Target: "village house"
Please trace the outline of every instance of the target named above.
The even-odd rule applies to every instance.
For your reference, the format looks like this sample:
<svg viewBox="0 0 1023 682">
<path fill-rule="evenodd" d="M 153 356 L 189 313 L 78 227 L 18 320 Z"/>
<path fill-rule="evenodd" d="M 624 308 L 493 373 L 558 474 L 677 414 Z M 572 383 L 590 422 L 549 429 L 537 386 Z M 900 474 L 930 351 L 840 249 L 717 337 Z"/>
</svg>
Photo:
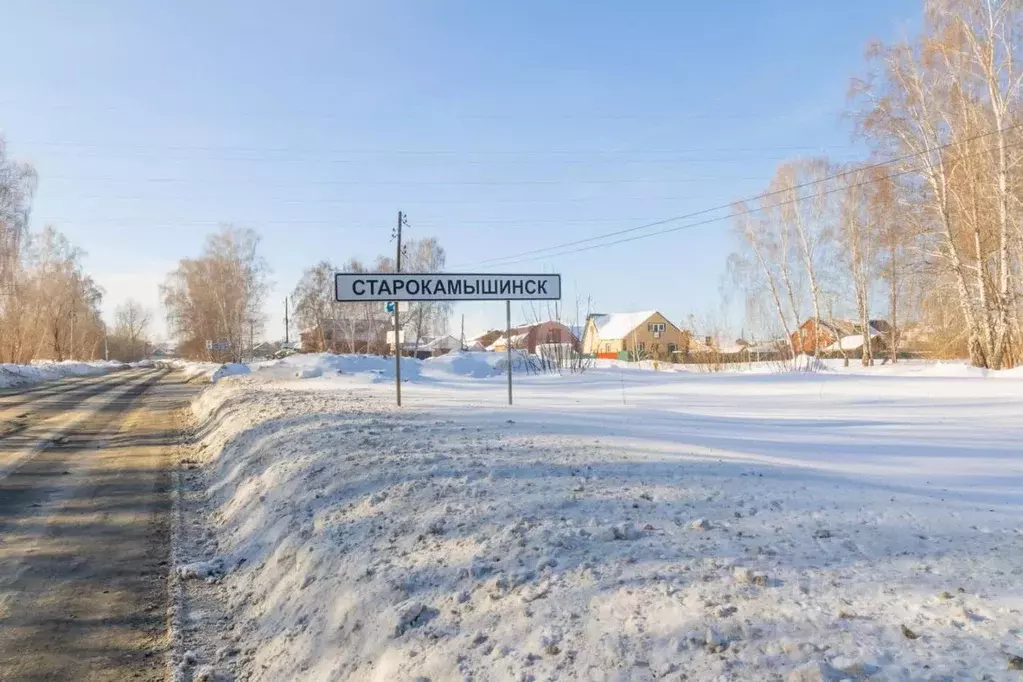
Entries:
<svg viewBox="0 0 1023 682">
<path fill-rule="evenodd" d="M 252 347 L 250 354 L 253 359 L 267 359 L 272 357 L 279 349 L 277 344 L 268 341 L 264 341 Z"/>
<path fill-rule="evenodd" d="M 471 351 L 484 351 L 495 341 L 504 334 L 498 330 L 490 330 L 465 339 L 465 349 Z"/>
<path fill-rule="evenodd" d="M 745 339 L 739 339 L 731 340 L 726 337 L 711 335 L 701 336 L 689 335 L 687 348 L 679 349 L 676 354 L 684 357 L 685 361 L 711 359 L 724 362 L 743 361 L 748 360 L 748 349 L 750 345 Z"/>
<path fill-rule="evenodd" d="M 321 325 L 300 330 L 301 346 L 304 352 L 359 353 L 368 354 L 386 354 L 391 351 L 387 341 L 386 332 L 390 328 L 385 320 L 371 319 L 341 322 L 324 321 Z"/>
<path fill-rule="evenodd" d="M 537 346 L 562 345 L 569 345 L 573 351 L 579 351 L 579 340 L 569 327 L 557 321 L 547 321 L 536 324 L 511 328 L 511 343 L 513 349 L 520 349 L 532 354 L 537 352 Z M 503 352 L 507 350 L 507 338 L 505 334 L 501 334 L 485 347 L 487 351 Z"/>
<path fill-rule="evenodd" d="M 851 320 L 836 318 L 828 320 L 810 318 L 791 334 L 792 344 L 796 351 L 804 354 L 823 353 L 827 354 L 859 351 L 864 344 L 864 339 L 868 334 L 875 353 L 887 348 L 891 328 L 886 320 L 868 320 L 869 331 L 865 335 L 861 324 Z"/>
<path fill-rule="evenodd" d="M 455 350 L 461 349 L 461 344 L 460 340 L 452 335 L 444 335 L 430 340 L 420 345 L 416 352 L 419 357 L 434 357 L 446 354 Z"/>
<path fill-rule="evenodd" d="M 637 312 L 588 315 L 583 333 L 582 352 L 587 355 L 610 359 L 671 359 L 678 351 L 688 348 L 688 334 L 680 329 L 655 310 Z"/>
</svg>

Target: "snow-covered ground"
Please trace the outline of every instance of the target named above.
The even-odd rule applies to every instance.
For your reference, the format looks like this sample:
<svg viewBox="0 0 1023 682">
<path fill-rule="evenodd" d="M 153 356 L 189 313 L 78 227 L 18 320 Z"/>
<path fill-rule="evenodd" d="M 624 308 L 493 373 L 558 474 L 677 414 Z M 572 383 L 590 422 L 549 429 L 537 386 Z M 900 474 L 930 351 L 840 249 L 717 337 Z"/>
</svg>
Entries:
<svg viewBox="0 0 1023 682">
<path fill-rule="evenodd" d="M 385 360 L 301 356 L 216 383 L 197 400 L 198 441 L 186 492 L 200 548 L 182 557 L 181 576 L 208 578 L 234 626 L 196 617 L 209 647 L 182 664 L 186 674 L 202 665 L 252 680 L 820 680 L 1017 680 L 1023 645 L 1023 376 L 1010 372 L 997 380 L 957 365 L 916 365 L 788 374 L 710 374 L 606 368 L 578 375 L 517 377 L 515 406 L 506 406 L 504 379 L 477 366 L 487 358 L 466 355 L 409 365 L 402 409 L 395 408 Z"/>
<path fill-rule="evenodd" d="M 117 369 L 125 368 L 125 364 L 114 361 L 91 361 L 87 362 L 71 361 L 54 362 L 50 361 L 39 361 L 28 365 L 10 364 L 0 364 L 0 388 L 19 387 L 54 380 L 73 377 L 101 375 Z"/>
</svg>

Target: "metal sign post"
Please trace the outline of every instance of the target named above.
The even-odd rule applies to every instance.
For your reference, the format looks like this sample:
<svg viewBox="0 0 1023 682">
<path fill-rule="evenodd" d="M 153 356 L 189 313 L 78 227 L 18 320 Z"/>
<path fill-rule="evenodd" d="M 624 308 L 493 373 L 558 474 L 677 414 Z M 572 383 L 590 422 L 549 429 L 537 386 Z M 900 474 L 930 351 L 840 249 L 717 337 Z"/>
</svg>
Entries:
<svg viewBox="0 0 1023 682">
<path fill-rule="evenodd" d="M 335 300 L 341 302 L 466 301 L 506 301 L 506 334 L 508 369 L 508 402 L 512 405 L 512 367 L 511 300 L 561 300 L 561 276 L 557 274 L 425 273 L 399 273 L 335 273 Z M 396 390 L 397 404 L 401 406 L 399 304 L 393 307 L 394 321 Z"/>
<path fill-rule="evenodd" d="M 397 406 L 401 407 L 401 370 L 400 323 L 399 307 L 395 305 L 393 313 L 394 332 L 395 342 L 394 346 L 395 356 L 395 382 Z M 400 272 L 401 268 L 402 252 L 402 228 L 405 222 L 403 213 L 399 211 L 397 219 L 396 236 L 397 245 L 396 254 L 396 272 Z"/>
<path fill-rule="evenodd" d="M 506 337 L 507 355 L 508 369 L 507 373 L 508 393 L 508 404 L 513 405 L 513 392 L 512 373 L 513 369 L 512 362 L 511 318 L 511 301 L 506 299 Z"/>
</svg>

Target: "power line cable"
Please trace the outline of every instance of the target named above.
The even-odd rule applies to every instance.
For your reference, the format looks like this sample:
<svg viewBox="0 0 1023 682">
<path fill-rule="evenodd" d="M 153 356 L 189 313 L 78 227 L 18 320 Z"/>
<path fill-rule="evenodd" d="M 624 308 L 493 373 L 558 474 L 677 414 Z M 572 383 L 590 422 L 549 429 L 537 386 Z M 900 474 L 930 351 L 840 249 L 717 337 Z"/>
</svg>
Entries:
<svg viewBox="0 0 1023 682">
<path fill-rule="evenodd" d="M 266 219 L 258 218 L 206 219 L 176 218 L 154 223 L 149 217 L 118 216 L 101 218 L 74 218 L 58 216 L 32 216 L 35 223 L 88 223 L 93 222 L 114 225 L 129 225 L 139 227 L 164 227 L 218 225 L 229 223 L 258 226 L 269 225 L 330 225 L 345 229 L 378 229 L 381 225 L 347 221 L 341 218 L 327 219 Z M 623 218 L 601 218 L 512 218 L 498 218 L 467 220 L 459 220 L 458 225 L 501 226 L 523 226 L 539 224 L 575 224 L 620 223 Z M 449 227 L 451 222 L 435 221 L 421 223 L 417 222 L 417 226 L 427 228 Z"/>
<path fill-rule="evenodd" d="M 677 184 L 711 182 L 734 182 L 763 181 L 763 177 L 697 177 L 695 178 L 669 178 L 665 179 L 651 178 L 601 179 L 585 178 L 581 179 L 497 180 L 304 180 L 297 183 L 303 186 L 499 186 L 537 186 L 575 184 L 582 185 L 651 184 Z M 187 184 L 192 183 L 209 185 L 200 179 L 173 177 L 134 178 L 130 177 L 81 177 L 62 175 L 47 175 L 45 179 L 49 182 L 54 180 L 72 182 L 86 181 L 91 182 L 132 183 L 143 183 L 156 185 Z M 281 188 L 295 186 L 282 183 L 263 183 L 260 178 L 231 178 L 233 182 L 251 187 L 255 183 L 264 188 L 269 187 Z"/>
<path fill-rule="evenodd" d="M 404 148 L 384 149 L 377 148 L 285 147 L 255 147 L 224 145 L 131 144 L 105 145 L 97 143 L 65 141 L 22 140 L 19 144 L 49 147 L 83 149 L 149 151 L 161 152 L 174 151 L 199 152 L 205 151 L 274 154 L 296 153 L 301 154 L 313 154 L 423 156 L 568 156 L 612 156 L 636 154 L 648 154 L 652 155 L 677 154 L 757 153 L 767 151 L 824 151 L 830 149 L 855 149 L 857 145 L 779 145 L 759 147 L 679 148 L 632 149 L 628 148 L 610 149 L 495 149 L 491 150 L 457 149 L 408 149 Z"/>
<path fill-rule="evenodd" d="M 795 198 L 770 205 L 747 209 L 724 216 L 720 216 L 693 223 L 665 229 L 650 233 L 628 237 L 610 242 L 597 244 L 553 254 L 548 254 L 489 265 L 477 266 L 486 269 L 493 267 L 512 265 L 548 258 L 573 254 L 639 240 L 700 226 L 777 207 L 796 203 L 884 180 L 898 177 L 922 170 L 922 166 L 905 170 L 885 176 L 835 188 L 819 193 Z M 1020 147 L 1023 143 L 1006 144 L 1007 148 Z M 978 153 L 968 155 L 964 158 L 994 151 L 988 149 Z"/>
<path fill-rule="evenodd" d="M 1014 129 L 1023 125 L 1017 124 L 1006 128 L 976 135 L 961 141 L 952 142 L 889 160 L 840 172 L 832 175 L 720 205 L 673 217 L 553 246 L 530 250 L 517 254 L 478 261 L 458 267 L 472 268 L 500 262 L 506 265 L 535 259 L 515 260 L 511 263 L 505 261 L 561 249 L 647 229 L 728 209 L 738 203 L 743 204 L 794 191 L 857 173 L 887 166 L 924 155 Z M 672 231 L 672 230 L 653 232 L 651 236 Z"/>
<path fill-rule="evenodd" d="M 386 118 L 423 121 L 423 119 L 464 120 L 530 120 L 537 118 L 544 120 L 638 120 L 676 122 L 682 120 L 724 119 L 769 121 L 791 115 L 790 111 L 748 113 L 733 111 L 680 113 L 676 111 L 661 114 L 618 112 L 557 113 L 545 109 L 519 112 L 497 112 L 483 113 L 418 110 L 414 113 L 403 114 L 399 111 L 389 111 Z M 190 114 L 211 114 L 232 117 L 265 114 L 284 119 L 333 120 L 357 120 L 366 116 L 307 110 L 292 110 L 276 111 L 250 107 L 242 111 L 188 110 Z M 152 106 L 127 106 L 105 105 L 82 107 L 74 102 L 30 102 L 31 109 L 72 110 L 95 112 L 127 112 L 134 116 L 140 111 L 156 109 L 166 112 L 167 108 L 162 102 L 151 102 Z M 0 100 L 0 106 L 10 107 L 25 106 L 25 101 Z M 729 102 L 704 102 L 704 106 L 733 107 Z M 821 118 L 840 116 L 840 112 L 820 112 Z"/>
<path fill-rule="evenodd" d="M 68 151 L 55 154 L 51 153 L 45 158 L 95 159 L 127 161 L 157 159 L 165 163 L 178 163 L 195 161 L 225 163 L 257 163 L 324 165 L 365 164 L 366 158 L 334 158 L 330 157 L 308 158 L 261 156 L 224 156 L 170 155 L 158 152 L 142 154 L 99 154 Z M 635 165 L 708 164 L 748 164 L 767 161 L 781 161 L 791 158 L 791 154 L 778 156 L 736 157 L 706 157 L 632 158 L 609 156 L 598 156 L 587 159 L 562 157 L 545 159 L 545 163 L 571 167 L 580 166 L 592 167 L 596 164 Z M 537 163 L 537 157 L 518 157 L 503 156 L 499 158 L 488 158 L 432 159 L 421 157 L 414 159 L 406 157 L 401 162 L 417 168 L 441 168 L 448 169 L 459 166 L 511 166 Z M 815 147 L 804 150 L 825 153 L 825 148 Z"/>
<path fill-rule="evenodd" d="M 509 199 L 504 198 L 471 200 L 461 199 L 405 199 L 409 205 L 437 205 L 552 204 L 562 204 L 641 201 L 645 202 L 674 201 L 706 198 L 707 192 L 686 196 L 610 196 L 606 195 L 583 197 L 535 198 Z M 62 193 L 60 197 L 86 201 L 92 200 L 130 202 L 149 201 L 184 202 L 210 202 L 223 200 L 223 195 L 211 196 L 122 196 L 98 194 L 87 194 L 77 195 Z M 260 197 L 265 201 L 273 202 L 279 205 L 343 205 L 366 204 L 378 205 L 384 201 L 391 201 L 391 196 L 378 199 L 354 198 L 324 199 L 298 199 L 283 197 Z"/>
</svg>

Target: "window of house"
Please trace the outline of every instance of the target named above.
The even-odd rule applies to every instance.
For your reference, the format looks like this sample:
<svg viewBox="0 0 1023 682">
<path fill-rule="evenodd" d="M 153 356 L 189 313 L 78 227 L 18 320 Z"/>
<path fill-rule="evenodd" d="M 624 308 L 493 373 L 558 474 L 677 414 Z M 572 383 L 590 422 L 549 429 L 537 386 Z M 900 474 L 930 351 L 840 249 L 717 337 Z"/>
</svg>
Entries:
<svg viewBox="0 0 1023 682">
<path fill-rule="evenodd" d="M 547 333 L 546 343 L 561 343 L 561 333 L 560 329 L 550 329 Z"/>
<path fill-rule="evenodd" d="M 672 343 L 670 343 L 666 346 L 669 354 L 674 354 L 677 350 L 677 345 Z"/>
<path fill-rule="evenodd" d="M 648 326 L 648 331 L 653 332 L 664 332 L 666 328 L 665 323 L 649 323 Z"/>
<path fill-rule="evenodd" d="M 643 342 L 638 342 L 637 345 L 637 350 L 640 351 L 645 351 L 645 343 Z"/>
<path fill-rule="evenodd" d="M 705 339 L 705 344 L 708 346 L 713 346 L 713 338 L 710 336 L 706 336 Z"/>
</svg>

